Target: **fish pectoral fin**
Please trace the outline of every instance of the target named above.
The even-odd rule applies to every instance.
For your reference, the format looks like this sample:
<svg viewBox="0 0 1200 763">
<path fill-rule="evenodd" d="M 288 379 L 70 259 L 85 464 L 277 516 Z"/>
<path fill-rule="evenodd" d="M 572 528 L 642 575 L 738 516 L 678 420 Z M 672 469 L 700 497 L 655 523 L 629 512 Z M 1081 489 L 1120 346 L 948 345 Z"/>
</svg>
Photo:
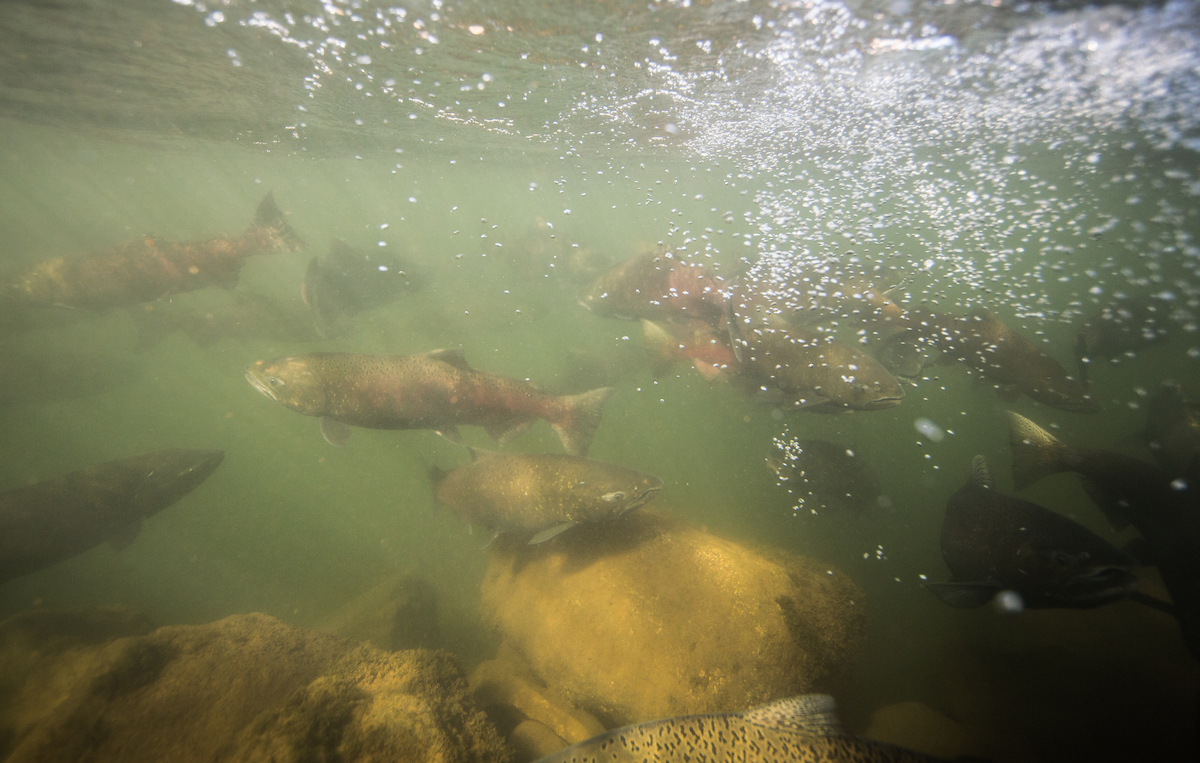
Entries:
<svg viewBox="0 0 1200 763">
<path fill-rule="evenodd" d="M 436 434 L 453 443 L 459 445 L 465 444 L 461 435 L 457 427 L 453 425 L 449 425 L 434 430 Z"/>
<path fill-rule="evenodd" d="M 330 444 L 337 447 L 341 447 L 345 445 L 352 433 L 351 427 L 341 422 L 329 417 L 321 417 L 320 421 L 321 433 L 324 439 Z"/>
<path fill-rule="evenodd" d="M 479 551 L 484 551 L 492 545 L 500 535 L 500 529 L 495 529 L 490 534 L 487 540 L 479 547 Z"/>
<path fill-rule="evenodd" d="M 693 366 L 698 373 L 710 384 L 716 383 L 725 379 L 726 375 L 725 369 L 715 364 L 699 359 L 692 359 Z"/>
<path fill-rule="evenodd" d="M 1002 589 L 998 585 L 986 583 L 970 583 L 948 582 L 946 583 L 925 583 L 924 587 L 948 605 L 958 608 L 975 608 L 988 603 Z"/>
<path fill-rule="evenodd" d="M 418 356 L 440 361 L 465 371 L 473 370 L 469 365 L 465 358 L 464 351 L 460 348 L 444 348 L 418 354 Z"/>
<path fill-rule="evenodd" d="M 139 518 L 130 523 L 119 528 L 107 537 L 108 541 L 115 550 L 120 551 L 131 545 L 138 535 L 142 526 L 142 520 Z"/>
<path fill-rule="evenodd" d="M 745 712 L 741 717 L 748 723 L 764 727 L 796 731 L 815 736 L 841 736 L 847 734 L 837 715 L 835 701 L 831 696 L 823 694 L 810 694 L 781 699 Z"/>
<path fill-rule="evenodd" d="M 562 524 L 551 527 L 536 534 L 528 541 L 528 545 L 538 545 L 551 539 L 574 526 L 575 522 L 567 522 Z"/>
</svg>

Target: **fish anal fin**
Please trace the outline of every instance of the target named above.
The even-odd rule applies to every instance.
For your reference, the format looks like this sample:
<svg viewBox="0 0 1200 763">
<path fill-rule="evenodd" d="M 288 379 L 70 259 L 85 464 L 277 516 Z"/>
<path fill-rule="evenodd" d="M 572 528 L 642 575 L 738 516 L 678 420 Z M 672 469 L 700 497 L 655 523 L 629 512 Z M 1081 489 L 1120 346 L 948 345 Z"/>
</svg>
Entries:
<svg viewBox="0 0 1200 763">
<path fill-rule="evenodd" d="M 490 422 L 484 425 L 485 430 L 498 444 L 503 445 L 514 439 L 526 430 L 531 424 L 534 419 L 524 418 L 508 419 L 501 421 Z"/>
<path fill-rule="evenodd" d="M 781 699 L 742 713 L 742 718 L 748 723 L 763 727 L 792 730 L 815 736 L 842 736 L 846 734 L 837 715 L 835 701 L 831 696 L 823 694 L 808 694 Z"/>
<path fill-rule="evenodd" d="M 138 535 L 142 526 L 142 521 L 140 518 L 119 528 L 109 535 L 107 539 L 111 546 L 116 550 L 120 551 L 131 545 Z"/>
<path fill-rule="evenodd" d="M 926 583 L 924 587 L 948 605 L 957 608 L 975 608 L 987 604 L 1002 588 L 994 584 L 984 583 L 948 582 L 946 583 Z"/>
<path fill-rule="evenodd" d="M 320 421 L 321 433 L 324 439 L 331 445 L 338 447 L 344 446 L 352 434 L 352 430 L 350 426 L 329 417 L 321 417 Z"/>
<path fill-rule="evenodd" d="M 567 522 L 559 524 L 537 533 L 528 541 L 528 545 L 537 545 L 546 542 L 572 527 L 577 523 L 571 522 Z"/>
</svg>

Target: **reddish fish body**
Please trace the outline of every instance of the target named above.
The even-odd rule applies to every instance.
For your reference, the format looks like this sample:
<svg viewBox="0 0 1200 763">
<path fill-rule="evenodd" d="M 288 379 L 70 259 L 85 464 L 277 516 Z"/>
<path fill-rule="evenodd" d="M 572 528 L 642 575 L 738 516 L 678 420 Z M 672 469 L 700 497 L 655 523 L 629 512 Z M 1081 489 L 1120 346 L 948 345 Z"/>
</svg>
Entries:
<svg viewBox="0 0 1200 763">
<path fill-rule="evenodd" d="M 1024 394 L 1041 403 L 1062 410 L 1092 414 L 1100 409 L 1099 404 L 1087 394 L 1082 382 L 1069 376 L 1064 367 L 1030 340 L 1012 329 L 986 310 L 980 310 L 965 316 L 914 310 L 907 313 L 905 320 L 918 337 L 944 353 L 948 358 L 962 362 L 999 385 L 1001 392 Z"/>
<path fill-rule="evenodd" d="M 374 429 L 435 429 L 454 438 L 456 425 L 480 425 L 499 441 L 507 440 L 537 418 L 547 419 L 557 431 L 567 451 L 580 456 L 586 453 L 611 388 L 603 388 L 572 396 L 551 396 L 524 382 L 470 368 L 459 350 L 444 350 L 404 357 L 345 353 L 315 353 L 256 363 L 247 370 L 247 380 L 259 391 L 294 411 L 322 418 L 327 438 L 334 442 L 328 422 Z"/>
<path fill-rule="evenodd" d="M 49 259 L 13 276 L 2 288 L 6 296 L 25 304 L 54 305 L 93 310 L 100 310 L 152 301 L 171 294 L 192 291 L 210 286 L 234 287 L 240 270 L 250 256 L 281 250 L 296 251 L 302 244 L 286 223 L 272 196 L 268 194 L 260 204 L 254 222 L 246 233 L 239 237 L 175 243 L 149 237 L 128 241 L 103 251 L 79 257 Z"/>
<path fill-rule="evenodd" d="M 601 316 L 633 320 L 674 320 L 701 319 L 715 327 L 725 315 L 725 299 L 721 291 L 722 280 L 708 274 L 704 268 L 675 257 L 670 252 L 663 254 L 650 253 L 629 259 L 600 276 L 580 302 L 586 307 Z"/>
</svg>

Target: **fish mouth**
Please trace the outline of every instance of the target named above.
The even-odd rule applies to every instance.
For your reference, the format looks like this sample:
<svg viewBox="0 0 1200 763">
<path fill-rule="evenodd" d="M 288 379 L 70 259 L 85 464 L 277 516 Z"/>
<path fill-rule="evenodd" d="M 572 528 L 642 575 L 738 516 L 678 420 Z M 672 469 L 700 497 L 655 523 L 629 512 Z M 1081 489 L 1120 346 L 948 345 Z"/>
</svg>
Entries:
<svg viewBox="0 0 1200 763">
<path fill-rule="evenodd" d="M 1072 577 L 1064 588 L 1071 602 L 1082 605 L 1104 603 L 1123 598 L 1131 593 L 1137 586 L 1137 578 L 1131 569 L 1120 566 L 1107 566 L 1096 568 Z"/>
<path fill-rule="evenodd" d="M 246 380 L 256 389 L 261 393 L 269 398 L 278 402 L 278 399 L 272 390 L 258 378 L 254 375 L 253 371 L 248 370 L 245 375 Z"/>
<path fill-rule="evenodd" d="M 624 514 L 646 503 L 652 498 L 654 493 L 662 490 L 662 484 L 654 487 L 649 487 L 636 496 L 624 509 L 621 513 Z"/>
</svg>

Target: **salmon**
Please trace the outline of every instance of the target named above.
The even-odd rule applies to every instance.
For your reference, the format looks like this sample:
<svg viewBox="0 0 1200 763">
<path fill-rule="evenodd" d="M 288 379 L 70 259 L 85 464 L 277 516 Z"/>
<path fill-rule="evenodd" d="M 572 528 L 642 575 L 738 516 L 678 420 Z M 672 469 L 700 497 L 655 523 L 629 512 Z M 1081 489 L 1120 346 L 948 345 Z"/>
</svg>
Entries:
<svg viewBox="0 0 1200 763">
<path fill-rule="evenodd" d="M 95 311 L 153 301 L 172 294 L 193 291 L 211 286 L 230 288 L 236 286 L 241 269 L 251 256 L 281 251 L 297 251 L 304 245 L 288 223 L 269 192 L 259 204 L 254 221 L 243 236 L 175 243 L 148 236 L 121 243 L 105 250 L 82 256 L 53 258 L 11 275 L 0 283 L 0 295 L 21 304 L 67 307 Z"/>
<path fill-rule="evenodd" d="M 605 387 L 574 395 L 554 396 L 542 392 L 529 383 L 471 368 L 460 350 L 449 349 L 402 357 L 348 353 L 314 353 L 258 362 L 247 368 L 246 379 L 263 394 L 296 412 L 321 418 L 323 435 L 331 444 L 340 445 L 348 438 L 351 426 L 376 429 L 433 429 L 455 441 L 461 441 L 457 425 L 480 425 L 497 441 L 504 444 L 538 418 L 549 421 L 569 454 L 585 456 L 600 420 L 603 407 L 614 389 Z"/>
</svg>

